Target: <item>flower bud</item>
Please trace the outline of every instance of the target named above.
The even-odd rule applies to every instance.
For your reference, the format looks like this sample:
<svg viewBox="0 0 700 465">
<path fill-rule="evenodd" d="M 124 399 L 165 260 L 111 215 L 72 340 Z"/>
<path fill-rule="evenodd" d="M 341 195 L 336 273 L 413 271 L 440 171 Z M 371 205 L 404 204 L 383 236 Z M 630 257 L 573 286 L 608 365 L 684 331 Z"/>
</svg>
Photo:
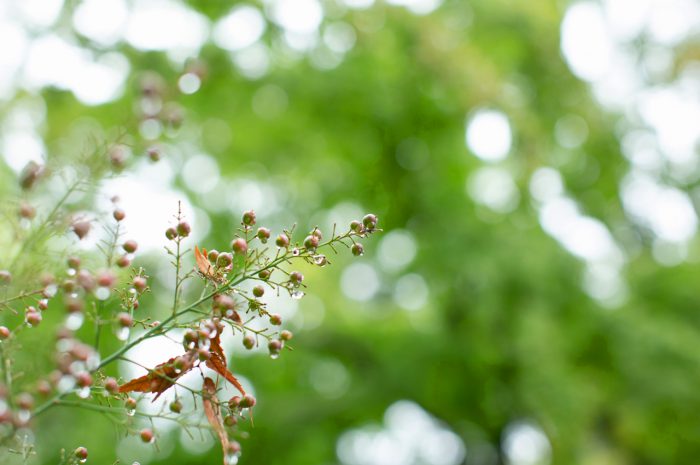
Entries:
<svg viewBox="0 0 700 465">
<path fill-rule="evenodd" d="M 253 295 L 258 298 L 262 297 L 264 294 L 264 288 L 262 285 L 258 285 L 254 287 L 252 291 Z"/>
<path fill-rule="evenodd" d="M 317 237 L 319 241 L 321 241 L 323 237 L 321 230 L 317 227 L 310 233 L 314 236 Z"/>
<path fill-rule="evenodd" d="M 206 361 L 210 359 L 211 355 L 210 351 L 206 349 L 200 348 L 197 352 L 199 360 L 202 361 Z"/>
<path fill-rule="evenodd" d="M 82 372 L 77 375 L 76 376 L 76 382 L 79 387 L 88 387 L 92 385 L 93 381 L 92 376 L 87 372 Z"/>
<path fill-rule="evenodd" d="M 80 461 L 83 462 L 87 460 L 88 454 L 88 450 L 84 447 L 80 447 L 76 448 L 74 452 L 74 456 Z"/>
<path fill-rule="evenodd" d="M 219 253 L 217 250 L 213 249 L 214 250 L 209 251 L 207 257 L 211 262 L 216 262 L 219 255 Z"/>
<path fill-rule="evenodd" d="M 177 234 L 181 237 L 186 237 L 190 235 L 191 229 L 189 223 L 182 221 L 177 226 Z"/>
<path fill-rule="evenodd" d="M 161 157 L 161 153 L 160 150 L 156 147 L 149 147 L 147 150 L 147 154 L 151 161 L 155 162 L 159 161 Z"/>
<path fill-rule="evenodd" d="M 225 268 L 232 264 L 233 256 L 229 253 L 220 253 L 217 258 L 217 262 L 216 263 L 218 268 Z"/>
<path fill-rule="evenodd" d="M 362 221 L 365 228 L 369 231 L 373 231 L 376 227 L 378 219 L 377 219 L 376 215 L 372 214 L 368 214 L 366 215 L 365 215 Z"/>
<path fill-rule="evenodd" d="M 274 313 L 269 315 L 269 320 L 272 325 L 276 325 L 278 326 L 282 324 L 282 320 L 281 315 L 277 313 Z"/>
<path fill-rule="evenodd" d="M 130 397 L 126 399 L 124 404 L 126 409 L 128 410 L 132 410 L 136 409 L 137 405 L 137 401 L 134 399 Z"/>
<path fill-rule="evenodd" d="M 42 311 L 48 309 L 48 300 L 46 299 L 42 299 L 38 301 L 38 308 Z"/>
<path fill-rule="evenodd" d="M 256 221 L 256 215 L 254 211 L 250 210 L 245 212 L 244 213 L 242 217 L 242 223 L 247 226 L 250 226 L 255 225 Z"/>
<path fill-rule="evenodd" d="M 126 159 L 127 154 L 125 148 L 122 146 L 118 145 L 113 147 L 109 151 L 109 156 L 110 162 L 115 169 L 120 169 L 124 166 Z"/>
<path fill-rule="evenodd" d="M 242 255 L 247 253 L 248 247 L 248 245 L 244 238 L 238 238 L 234 240 L 233 240 L 231 244 L 231 247 L 234 252 L 234 253 Z"/>
<path fill-rule="evenodd" d="M 31 410 L 34 404 L 34 400 L 31 394 L 25 392 L 18 395 L 16 404 L 22 409 L 25 410 Z"/>
<path fill-rule="evenodd" d="M 282 233 L 276 238 L 276 245 L 281 248 L 286 248 L 288 247 L 290 243 L 290 239 L 289 238 L 286 234 Z"/>
<path fill-rule="evenodd" d="M 167 229 L 165 233 L 167 239 L 172 240 L 173 240 L 177 237 L 178 233 L 176 229 L 172 227 L 171 227 Z"/>
<path fill-rule="evenodd" d="M 39 380 L 37 384 L 37 392 L 42 396 L 47 396 L 51 393 L 52 389 L 51 385 L 48 380 L 43 379 L 45 380 Z"/>
<path fill-rule="evenodd" d="M 147 279 L 141 276 L 135 276 L 132 282 L 133 287 L 140 293 L 142 293 L 146 290 L 147 286 Z"/>
<path fill-rule="evenodd" d="M 36 209 L 31 205 L 23 201 L 20 205 L 19 212 L 19 216 L 26 219 L 30 220 L 34 218 L 36 214 Z"/>
<path fill-rule="evenodd" d="M 287 330 L 283 330 L 280 334 L 280 339 L 284 341 L 288 341 L 292 339 L 293 338 L 293 334 L 291 331 Z"/>
<path fill-rule="evenodd" d="M 81 220 L 72 223 L 72 229 L 73 231 L 79 239 L 82 239 L 89 233 L 91 226 L 89 221 Z"/>
<path fill-rule="evenodd" d="M 122 327 L 128 328 L 132 326 L 133 324 L 133 320 L 132 316 L 128 313 L 124 312 L 120 312 L 117 316 L 117 320 L 119 325 Z"/>
<path fill-rule="evenodd" d="M 302 282 L 304 278 L 303 274 L 297 271 L 293 271 L 295 272 L 290 273 L 289 280 L 290 278 L 291 283 L 297 286 Z"/>
<path fill-rule="evenodd" d="M 41 323 L 42 319 L 42 317 L 40 313 L 35 310 L 33 311 L 28 311 L 25 316 L 25 319 L 27 323 L 31 326 L 37 326 Z"/>
<path fill-rule="evenodd" d="M 310 235 L 305 238 L 304 242 L 304 246 L 308 249 L 312 251 L 315 251 L 319 244 L 319 240 L 317 236 L 313 235 Z"/>
<path fill-rule="evenodd" d="M 268 239 L 271 237 L 271 233 L 269 229 L 264 227 L 260 227 L 257 231 L 256 235 L 260 241 L 264 244 L 267 243 Z"/>
<path fill-rule="evenodd" d="M 126 267 L 130 266 L 131 262 L 130 258 L 126 255 L 121 255 L 116 261 L 117 266 L 121 268 L 126 268 Z"/>
<path fill-rule="evenodd" d="M 225 426 L 230 427 L 232 427 L 236 425 L 238 421 L 237 420 L 235 416 L 231 415 L 227 415 L 223 420 Z"/>
<path fill-rule="evenodd" d="M 268 346 L 269 351 L 271 355 L 278 355 L 280 352 L 282 348 L 282 343 L 280 340 L 274 339 L 269 341 Z"/>
<path fill-rule="evenodd" d="M 6 327 L 4 326 L 0 326 L 0 340 L 5 340 L 9 338 L 11 334 L 10 330 Z"/>
<path fill-rule="evenodd" d="M 152 430 L 148 428 L 145 428 L 140 431 L 140 438 L 141 438 L 143 442 L 148 443 L 152 442 L 154 439 L 154 435 Z"/>
<path fill-rule="evenodd" d="M 233 396 L 229 401 L 229 407 L 232 411 L 233 410 L 237 409 L 240 405 L 241 401 L 242 400 L 240 396 Z"/>
<path fill-rule="evenodd" d="M 241 399 L 239 405 L 242 408 L 249 408 L 253 407 L 256 403 L 256 401 L 255 397 L 249 394 L 245 394 Z"/>
<path fill-rule="evenodd" d="M 111 394 L 117 394 L 119 390 L 119 386 L 115 378 L 111 377 L 109 377 L 105 379 L 104 383 L 104 387 L 107 392 Z"/>
<path fill-rule="evenodd" d="M 247 334 L 243 339 L 243 344 L 246 349 L 251 350 L 255 345 L 255 341 L 256 343 L 254 336 Z"/>
<path fill-rule="evenodd" d="M 124 211 L 125 210 L 119 209 L 118 208 L 113 211 L 113 216 L 116 221 L 122 221 L 125 217 L 126 215 Z"/>
<path fill-rule="evenodd" d="M 116 281 L 116 277 L 113 272 L 109 270 L 105 270 L 100 273 L 97 278 L 97 284 L 101 287 L 106 287 L 108 288 L 113 286 Z"/>
<path fill-rule="evenodd" d="M 264 269 L 259 272 L 258 275 L 261 279 L 267 280 L 270 276 L 271 275 L 271 271 L 268 269 Z"/>
<path fill-rule="evenodd" d="M 133 240 L 127 240 L 122 246 L 124 250 L 128 253 L 133 253 L 137 251 L 138 246 L 137 242 Z"/>
<path fill-rule="evenodd" d="M 72 256 L 74 257 L 69 257 L 67 260 L 67 264 L 69 268 L 76 270 L 80 268 L 81 262 L 80 258 L 76 257 Z"/>
<path fill-rule="evenodd" d="M 43 166 L 33 161 L 29 161 L 22 171 L 19 176 L 20 185 L 24 190 L 28 190 L 32 188 L 36 181 L 40 178 L 44 171 Z"/>
<path fill-rule="evenodd" d="M 358 233 L 362 233 L 364 229 L 363 224 L 359 221 L 355 220 L 350 223 L 350 229 L 355 232 Z"/>
<path fill-rule="evenodd" d="M 364 249 L 361 243 L 354 243 L 351 248 L 351 251 L 354 256 L 362 256 L 364 253 Z"/>
<path fill-rule="evenodd" d="M 10 272 L 6 270 L 0 270 L 0 284 L 9 284 L 12 280 L 12 276 Z"/>
</svg>

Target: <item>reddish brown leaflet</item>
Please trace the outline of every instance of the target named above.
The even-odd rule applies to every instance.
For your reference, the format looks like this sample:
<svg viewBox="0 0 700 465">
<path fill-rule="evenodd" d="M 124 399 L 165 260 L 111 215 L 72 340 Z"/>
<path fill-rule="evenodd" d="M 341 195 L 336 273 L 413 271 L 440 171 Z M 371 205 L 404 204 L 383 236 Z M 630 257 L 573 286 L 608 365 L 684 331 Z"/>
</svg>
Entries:
<svg viewBox="0 0 700 465">
<path fill-rule="evenodd" d="M 216 336 L 211 339 L 209 351 L 210 349 L 211 357 L 206 362 L 206 366 L 217 372 L 236 387 L 243 395 L 245 395 L 245 391 L 240 383 L 230 371 L 228 370 L 226 357 L 220 344 L 220 332 L 217 332 Z"/>
<path fill-rule="evenodd" d="M 194 365 L 194 357 L 191 353 L 187 353 L 179 357 L 170 358 L 167 362 L 158 365 L 146 375 L 132 380 L 119 387 L 119 392 L 123 393 L 130 392 L 145 392 L 158 393 L 153 400 L 154 401 L 165 391 L 175 384 L 176 380 L 189 371 Z M 179 359 L 183 362 L 179 372 L 175 367 L 175 361 Z"/>
<path fill-rule="evenodd" d="M 214 269 L 211 263 L 208 258 L 207 250 L 203 248 L 201 252 L 197 246 L 195 246 L 194 251 L 195 261 L 198 268 L 201 273 L 206 277 L 211 279 L 215 279 Z"/>
<path fill-rule="evenodd" d="M 228 436 L 223 426 L 223 422 L 218 403 L 216 400 L 216 388 L 215 384 L 211 378 L 207 377 L 204 379 L 202 400 L 205 413 L 210 424 L 217 434 L 220 440 L 222 446 L 224 457 L 224 464 L 226 464 L 225 457 L 227 453 L 229 444 Z"/>
</svg>

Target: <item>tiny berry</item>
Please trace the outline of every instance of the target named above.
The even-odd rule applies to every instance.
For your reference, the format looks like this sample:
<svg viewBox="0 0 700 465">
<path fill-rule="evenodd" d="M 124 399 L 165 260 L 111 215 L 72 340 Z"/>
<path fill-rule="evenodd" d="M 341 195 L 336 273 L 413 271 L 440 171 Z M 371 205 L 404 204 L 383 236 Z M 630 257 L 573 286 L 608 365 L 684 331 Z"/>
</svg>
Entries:
<svg viewBox="0 0 700 465">
<path fill-rule="evenodd" d="M 70 279 L 66 279 L 61 285 L 62 289 L 67 293 L 71 293 L 75 289 L 76 285 L 75 281 Z"/>
<path fill-rule="evenodd" d="M 40 299 L 38 303 L 38 308 L 42 311 L 48 309 L 48 300 L 46 299 Z"/>
<path fill-rule="evenodd" d="M 74 456 L 80 460 L 80 461 L 84 461 L 87 459 L 88 455 L 88 450 L 84 447 L 81 446 L 74 450 Z"/>
<path fill-rule="evenodd" d="M 249 211 L 244 212 L 242 218 L 242 223 L 247 226 L 250 226 L 255 225 L 256 221 L 256 215 L 254 211 L 253 210 L 249 210 Z"/>
<path fill-rule="evenodd" d="M 0 270 L 0 284 L 6 284 L 11 282 L 12 280 L 12 276 L 10 272 L 6 270 Z"/>
<path fill-rule="evenodd" d="M 137 242 L 133 240 L 127 240 L 122 246 L 124 250 L 128 253 L 133 253 L 137 250 L 138 246 Z"/>
<path fill-rule="evenodd" d="M 235 426 L 237 423 L 238 422 L 235 416 L 231 415 L 227 415 L 223 420 L 225 425 L 229 427 Z"/>
<path fill-rule="evenodd" d="M 31 410 L 34 404 L 34 400 L 31 394 L 25 392 L 18 395 L 17 400 L 17 405 L 23 410 Z"/>
<path fill-rule="evenodd" d="M 276 239 L 276 245 L 281 248 L 286 248 L 290 245 L 290 241 L 289 237 L 285 234 L 280 234 Z"/>
<path fill-rule="evenodd" d="M 143 293 L 147 288 L 147 279 L 141 276 L 135 276 L 132 282 L 133 287 L 140 293 Z"/>
<path fill-rule="evenodd" d="M 167 229 L 165 233 L 167 239 L 172 240 L 173 240 L 177 237 L 178 233 L 176 229 L 171 227 Z"/>
<path fill-rule="evenodd" d="M 352 247 L 351 246 L 351 251 L 354 256 L 362 256 L 364 253 L 364 249 L 361 243 L 354 243 Z"/>
<path fill-rule="evenodd" d="M 245 394 L 240 400 L 240 404 L 239 402 L 240 407 L 245 408 L 250 408 L 256 405 L 256 401 L 255 397 L 249 394 Z"/>
<path fill-rule="evenodd" d="M 263 296 L 265 291 L 263 286 L 262 285 L 258 285 L 254 287 L 252 291 L 254 296 L 259 298 Z"/>
<path fill-rule="evenodd" d="M 255 345 L 255 337 L 249 334 L 243 338 L 243 344 L 245 348 L 249 350 L 253 348 Z"/>
<path fill-rule="evenodd" d="M 212 262 L 216 262 L 217 259 L 219 255 L 219 252 L 216 250 L 214 249 L 210 251 L 209 250 L 207 258 Z"/>
<path fill-rule="evenodd" d="M 115 209 L 113 212 L 113 216 L 116 221 L 121 221 L 125 218 L 126 214 L 125 214 L 124 210 L 120 209 Z"/>
<path fill-rule="evenodd" d="M 120 326 L 123 327 L 131 327 L 133 323 L 133 319 L 131 315 L 128 313 L 124 312 L 120 312 L 117 316 L 117 320 Z"/>
<path fill-rule="evenodd" d="M 20 217 L 27 219 L 31 219 L 30 220 L 34 218 L 36 214 L 36 212 L 35 208 L 31 205 L 25 202 L 23 202 L 20 206 L 19 213 Z"/>
<path fill-rule="evenodd" d="M 76 381 L 77 385 L 84 388 L 84 387 L 88 387 L 92 385 L 93 381 L 92 377 L 89 373 L 85 372 L 82 372 L 77 375 L 76 376 Z"/>
<path fill-rule="evenodd" d="M 89 233 L 91 226 L 89 221 L 80 220 L 73 223 L 72 226 L 73 231 L 79 239 L 82 239 Z"/>
<path fill-rule="evenodd" d="M 240 443 L 234 440 L 232 440 L 227 445 L 225 453 L 228 455 L 234 456 L 240 453 L 241 449 Z"/>
<path fill-rule="evenodd" d="M 186 237 L 190 235 L 191 229 L 189 223 L 182 221 L 184 222 L 180 222 L 177 226 L 177 234 L 181 237 Z"/>
<path fill-rule="evenodd" d="M 283 345 L 281 341 L 279 340 L 274 339 L 269 341 L 268 346 L 268 347 L 270 354 L 274 355 L 278 354 L 281 350 Z"/>
<path fill-rule="evenodd" d="M 280 338 L 284 341 L 288 341 L 292 339 L 293 338 L 293 334 L 291 331 L 287 330 L 283 330 L 280 334 Z"/>
<path fill-rule="evenodd" d="M 147 149 L 147 154 L 151 160 L 151 161 L 155 162 L 159 161 L 161 157 L 161 153 L 159 149 L 156 147 L 151 147 Z"/>
<path fill-rule="evenodd" d="M 238 408 L 242 400 L 240 396 L 233 396 L 229 401 L 228 405 L 231 410 L 234 410 Z"/>
<path fill-rule="evenodd" d="M 256 235 L 258 238 L 263 244 L 266 243 L 271 236 L 271 233 L 269 229 L 264 227 L 260 227 L 257 231 Z"/>
<path fill-rule="evenodd" d="M 304 242 L 304 246 L 308 249 L 313 251 L 314 250 L 318 247 L 319 243 L 319 238 L 314 235 L 310 235 L 305 238 Z"/>
<path fill-rule="evenodd" d="M 123 167 L 126 160 L 126 153 L 125 149 L 121 146 L 115 146 L 110 149 L 109 153 L 109 157 L 110 161 L 114 168 L 119 169 Z"/>
<path fill-rule="evenodd" d="M 125 408 L 128 410 L 132 410 L 136 409 L 137 405 L 137 401 L 134 399 L 130 397 L 125 400 Z"/>
<path fill-rule="evenodd" d="M 272 325 L 276 325 L 278 326 L 282 324 L 282 320 L 281 315 L 277 313 L 270 314 L 269 319 L 269 320 Z"/>
<path fill-rule="evenodd" d="M 294 285 L 298 285 L 302 282 L 304 278 L 303 274 L 297 271 L 293 271 L 295 272 L 290 273 L 290 280 Z"/>
<path fill-rule="evenodd" d="M 365 215 L 362 221 L 365 228 L 369 231 L 376 229 L 377 222 L 378 220 L 376 215 L 372 214 L 369 214 Z"/>
<path fill-rule="evenodd" d="M 122 255 L 117 259 L 116 263 L 118 267 L 123 268 L 130 266 L 131 262 L 131 261 L 127 255 Z"/>
<path fill-rule="evenodd" d="M 234 253 L 242 255 L 243 254 L 247 253 L 248 247 L 248 245 L 244 238 L 238 238 L 234 240 L 233 240 L 231 244 L 231 247 L 234 252 Z"/>
<path fill-rule="evenodd" d="M 9 338 L 11 334 L 10 330 L 6 327 L 4 326 L 0 326 L 0 340 L 5 340 Z"/>
<path fill-rule="evenodd" d="M 258 274 L 258 276 L 262 279 L 266 280 L 270 277 L 271 273 L 271 271 L 266 269 L 265 270 L 261 270 Z"/>
<path fill-rule="evenodd" d="M 47 396 L 51 392 L 52 388 L 50 383 L 46 380 L 40 380 L 37 385 L 37 392 L 41 395 L 43 396 Z"/>
<path fill-rule="evenodd" d="M 95 280 L 91 273 L 87 270 L 80 270 L 76 276 L 76 280 L 79 285 L 87 292 L 92 291 L 95 287 Z"/>
<path fill-rule="evenodd" d="M 180 413 L 182 410 L 182 403 L 178 400 L 174 400 L 174 401 L 170 403 L 169 408 L 171 412 L 176 413 Z"/>
<path fill-rule="evenodd" d="M 76 270 L 80 268 L 81 262 L 80 258 L 72 256 L 67 259 L 67 264 L 69 268 Z"/>
<path fill-rule="evenodd" d="M 225 253 L 220 253 L 217 258 L 217 267 L 221 268 L 225 268 L 231 264 L 233 260 L 231 253 L 227 253 L 223 252 Z"/>
<path fill-rule="evenodd" d="M 210 359 L 211 357 L 211 353 L 206 349 L 200 348 L 198 351 L 198 357 L 200 361 L 206 361 Z"/>
<path fill-rule="evenodd" d="M 104 387 L 107 392 L 111 394 L 115 394 L 119 392 L 119 387 L 118 383 L 115 378 L 111 377 L 109 377 L 105 379 L 104 383 Z"/>
<path fill-rule="evenodd" d="M 152 442 L 154 439 L 154 435 L 152 430 L 148 428 L 146 428 L 141 430 L 140 435 L 141 438 L 143 442 L 148 443 Z"/>
<path fill-rule="evenodd" d="M 317 237 L 319 241 L 322 240 L 323 236 L 321 230 L 317 228 L 313 228 L 315 229 L 310 233 L 314 236 Z"/>
<path fill-rule="evenodd" d="M 115 274 L 108 270 L 107 270 L 100 273 L 97 278 L 97 282 L 100 287 L 111 287 L 115 284 L 116 278 Z"/>
<path fill-rule="evenodd" d="M 41 323 L 42 319 L 42 317 L 40 313 L 36 311 L 31 311 L 26 313 L 25 319 L 27 323 L 31 326 L 37 326 Z"/>
<path fill-rule="evenodd" d="M 361 222 L 356 220 L 355 220 L 350 223 L 350 229 L 355 232 L 359 233 L 363 232 L 364 228 Z"/>
</svg>

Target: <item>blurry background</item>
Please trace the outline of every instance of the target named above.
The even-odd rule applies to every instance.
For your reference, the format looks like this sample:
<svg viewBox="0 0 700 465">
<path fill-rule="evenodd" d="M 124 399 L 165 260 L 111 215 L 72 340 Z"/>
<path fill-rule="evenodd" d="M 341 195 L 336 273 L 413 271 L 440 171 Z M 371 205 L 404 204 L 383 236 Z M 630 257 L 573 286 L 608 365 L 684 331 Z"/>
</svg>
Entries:
<svg viewBox="0 0 700 465">
<path fill-rule="evenodd" d="M 119 194 L 129 219 L 128 231 L 146 250 L 156 292 L 144 306 L 157 315 L 159 302 L 169 298 L 170 275 L 162 251 L 164 231 L 181 198 L 199 244 L 224 249 L 244 209 L 255 208 L 260 223 L 276 228 L 299 220 L 301 229 L 346 222 L 372 211 L 386 232 L 368 241 L 364 258 L 337 257 L 325 270 L 306 270 L 310 290 L 304 300 L 278 302 L 295 335 L 295 351 L 273 361 L 263 353 L 245 355 L 240 345 L 231 348 L 234 369 L 254 387 L 260 405 L 240 463 L 273 465 L 642 464 L 694 463 L 700 453 L 700 252 L 697 235 L 700 121 L 700 3 L 692 0 L 269 0 L 249 2 L 152 0 L 2 0 L 0 6 L 0 150 L 3 172 L 18 171 L 30 160 L 67 159 L 90 150 L 91 140 L 113 137 L 113 127 L 135 123 L 141 138 L 157 140 L 164 153 L 158 165 L 141 160 L 135 174 L 104 183 L 104 195 Z M 55 464 L 58 447 L 88 446 L 92 463 L 191 464 L 218 463 L 221 451 L 212 438 L 189 438 L 175 430 L 162 430 L 158 450 L 126 438 L 99 414 L 57 410 L 46 416 L 39 435 L 40 461 Z M 164 87 L 174 118 L 185 117 L 177 130 L 141 117 L 143 83 Z"/>
</svg>

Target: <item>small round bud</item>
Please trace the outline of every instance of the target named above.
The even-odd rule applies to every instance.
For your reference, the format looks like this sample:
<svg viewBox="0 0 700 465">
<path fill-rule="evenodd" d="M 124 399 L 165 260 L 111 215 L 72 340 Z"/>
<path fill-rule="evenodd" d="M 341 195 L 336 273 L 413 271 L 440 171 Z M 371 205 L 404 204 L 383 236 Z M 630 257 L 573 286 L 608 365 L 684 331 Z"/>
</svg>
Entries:
<svg viewBox="0 0 700 465">
<path fill-rule="evenodd" d="M 133 240 L 127 240 L 122 246 L 124 250 L 128 253 L 133 253 L 137 251 L 138 246 L 137 242 Z"/>
<path fill-rule="evenodd" d="M 172 240 L 173 240 L 177 237 L 178 233 L 176 229 L 171 227 L 167 229 L 165 233 L 167 239 Z"/>
<path fill-rule="evenodd" d="M 9 338 L 11 334 L 10 330 L 6 327 L 4 326 L 0 326 L 0 340 L 5 340 Z"/>
<path fill-rule="evenodd" d="M 266 243 L 271 236 L 271 233 L 269 229 L 264 227 L 260 227 L 257 231 L 256 235 L 258 238 L 263 244 Z"/>
<path fill-rule="evenodd" d="M 83 239 L 89 233 L 91 226 L 90 221 L 80 220 L 73 223 L 72 226 L 73 231 L 79 239 Z"/>
<path fill-rule="evenodd" d="M 92 377 L 89 373 L 85 372 L 82 372 L 77 375 L 76 376 L 76 381 L 77 385 L 84 388 L 84 387 L 88 387 L 92 385 L 93 381 Z"/>
<path fill-rule="evenodd" d="M 376 229 L 377 222 L 378 220 L 376 215 L 372 214 L 369 214 L 365 215 L 362 221 L 365 228 L 369 231 Z"/>
<path fill-rule="evenodd" d="M 151 161 L 155 162 L 159 161 L 161 157 L 161 153 L 160 150 L 156 147 L 149 147 L 147 150 L 147 154 Z"/>
<path fill-rule="evenodd" d="M 293 334 L 291 331 L 287 330 L 283 330 L 280 334 L 280 339 L 284 341 L 288 341 L 292 339 L 293 338 Z"/>
<path fill-rule="evenodd" d="M 129 328 L 133 325 L 133 320 L 132 316 L 128 313 L 124 312 L 120 312 L 117 316 L 117 320 L 118 324 L 122 327 Z"/>
<path fill-rule="evenodd" d="M 77 313 L 83 311 L 84 307 L 84 300 L 74 297 L 70 297 L 66 299 L 65 304 L 66 310 L 70 313 Z"/>
<path fill-rule="evenodd" d="M 72 256 L 67 259 L 67 264 L 69 268 L 76 270 L 80 268 L 81 262 L 80 258 Z"/>
<path fill-rule="evenodd" d="M 351 251 L 354 256 L 362 256 L 364 253 L 364 249 L 361 243 L 354 243 L 351 248 Z"/>
<path fill-rule="evenodd" d="M 225 426 L 230 427 L 232 427 L 236 425 L 238 421 L 237 420 L 234 415 L 227 415 L 224 419 L 223 421 Z"/>
<path fill-rule="evenodd" d="M 242 400 L 240 396 L 233 396 L 229 401 L 229 407 L 232 411 L 233 410 L 237 409 L 240 405 L 241 401 Z"/>
<path fill-rule="evenodd" d="M 83 288 L 86 292 L 90 292 L 95 288 L 96 284 L 95 279 L 89 271 L 85 269 L 78 271 L 76 277 L 76 281 L 79 286 Z M 67 288 L 70 284 L 67 280 L 64 284 L 64 291 L 69 292 Z M 101 279 L 107 280 L 109 278 L 106 276 Z"/>
<path fill-rule="evenodd" d="M 254 336 L 253 336 L 249 334 L 243 338 L 243 344 L 246 349 L 251 350 L 255 345 L 255 341 L 256 343 Z"/>
<path fill-rule="evenodd" d="M 303 274 L 297 271 L 295 271 L 291 273 L 290 274 L 289 278 L 293 285 L 298 285 L 302 282 L 304 278 Z"/>
<path fill-rule="evenodd" d="M 274 325 L 278 326 L 282 324 L 282 319 L 281 315 L 277 313 L 274 313 L 269 315 L 269 320 L 272 325 Z"/>
<path fill-rule="evenodd" d="M 16 403 L 23 410 L 31 410 L 34 404 L 34 400 L 31 394 L 25 392 L 18 395 Z"/>
<path fill-rule="evenodd" d="M 217 262 L 216 263 L 218 268 L 225 268 L 231 265 L 233 260 L 233 256 L 229 253 L 220 253 L 217 258 Z"/>
<path fill-rule="evenodd" d="M 249 394 L 247 394 L 240 399 L 239 407 L 244 408 L 250 408 L 256 405 L 256 398 Z"/>
<path fill-rule="evenodd" d="M 126 159 L 126 150 L 121 146 L 118 145 L 111 148 L 109 152 L 109 157 L 110 161 L 114 168 L 120 169 L 124 166 Z"/>
<path fill-rule="evenodd" d="M 24 190 L 28 190 L 32 188 L 36 181 L 41 177 L 44 172 L 43 166 L 39 164 L 34 161 L 29 161 L 22 171 L 19 176 L 20 185 Z"/>
<path fill-rule="evenodd" d="M 11 282 L 12 280 L 12 276 L 10 272 L 6 270 L 0 270 L 0 284 L 7 284 Z"/>
<path fill-rule="evenodd" d="M 116 277 L 113 272 L 108 270 L 100 272 L 97 278 L 97 284 L 101 287 L 112 287 L 116 281 Z"/>
<path fill-rule="evenodd" d="M 198 350 L 198 357 L 200 361 L 206 361 L 210 359 L 211 357 L 211 353 L 206 349 L 201 348 L 199 349 Z"/>
<path fill-rule="evenodd" d="M 355 232 L 359 233 L 363 232 L 364 228 L 361 222 L 356 220 L 355 220 L 350 223 L 350 229 Z"/>
<path fill-rule="evenodd" d="M 154 439 L 154 435 L 152 430 L 148 428 L 147 428 L 140 430 L 140 437 L 143 442 L 148 443 L 152 442 Z"/>
<path fill-rule="evenodd" d="M 271 355 L 278 355 L 280 352 L 282 348 L 282 343 L 280 340 L 274 339 L 269 341 L 268 346 L 269 351 Z"/>
<path fill-rule="evenodd" d="M 21 218 L 29 219 L 30 220 L 34 218 L 36 214 L 36 209 L 31 205 L 25 202 L 21 202 L 19 210 L 19 214 Z"/>
<path fill-rule="evenodd" d="M 126 214 L 125 214 L 124 210 L 120 209 L 115 209 L 113 212 L 113 216 L 116 221 L 121 221 L 125 218 Z"/>
<path fill-rule="evenodd" d="M 304 242 L 304 246 L 308 249 L 313 251 L 317 248 L 319 244 L 319 240 L 317 236 L 313 235 L 310 235 L 305 238 Z"/>
<path fill-rule="evenodd" d="M 48 300 L 46 299 L 40 299 L 37 305 L 38 305 L 39 310 L 43 311 L 48 309 Z"/>
<path fill-rule="evenodd" d="M 276 245 L 281 248 L 286 248 L 288 247 L 290 243 L 290 238 L 284 233 L 277 236 L 276 241 Z"/>
<path fill-rule="evenodd" d="M 126 399 L 124 404 L 126 409 L 128 410 L 132 410 L 136 409 L 137 405 L 137 401 L 134 399 L 130 397 Z"/>
<path fill-rule="evenodd" d="M 27 323 L 31 326 L 37 326 L 41 323 L 42 319 L 42 317 L 40 313 L 35 310 L 36 311 L 28 311 L 25 316 L 25 319 Z"/>
<path fill-rule="evenodd" d="M 225 454 L 231 456 L 235 456 L 240 453 L 241 449 L 240 443 L 234 440 L 233 440 L 228 443 L 228 444 L 226 448 Z"/>
<path fill-rule="evenodd" d="M 262 285 L 258 285 L 253 288 L 252 292 L 255 297 L 259 298 L 263 296 L 265 291 L 263 286 Z"/>
<path fill-rule="evenodd" d="M 87 460 L 88 454 L 88 450 L 84 447 L 80 447 L 76 448 L 74 452 L 74 456 L 81 462 Z"/>
<path fill-rule="evenodd" d="M 140 293 L 143 293 L 147 288 L 147 279 L 141 276 L 135 276 L 132 282 L 133 287 Z"/>
<path fill-rule="evenodd" d="M 176 413 L 180 413 L 182 410 L 182 403 L 178 400 L 174 400 L 174 401 L 170 403 L 169 408 L 171 412 Z"/>
<path fill-rule="evenodd" d="M 266 280 L 270 277 L 271 273 L 271 271 L 267 269 L 263 270 L 261 270 L 258 274 L 258 276 L 262 279 Z"/>
<path fill-rule="evenodd" d="M 238 238 L 234 240 L 233 240 L 231 244 L 231 247 L 234 252 L 234 253 L 242 255 L 247 253 L 248 249 L 248 245 L 244 238 Z"/>
<path fill-rule="evenodd" d="M 242 218 L 242 223 L 247 226 L 250 226 L 255 225 L 256 221 L 256 215 L 254 211 L 253 210 L 249 210 L 249 211 L 244 212 Z"/>
<path fill-rule="evenodd" d="M 207 257 L 211 262 L 216 262 L 219 255 L 219 253 L 216 249 L 209 251 Z"/>
<path fill-rule="evenodd" d="M 115 378 L 111 377 L 109 377 L 105 379 L 104 383 L 104 387 L 107 392 L 113 395 L 118 393 L 119 389 L 119 386 Z"/>
<path fill-rule="evenodd" d="M 313 228 L 315 229 L 310 233 L 314 236 L 317 237 L 319 241 L 322 240 L 323 236 L 321 230 L 317 228 Z"/>
<path fill-rule="evenodd" d="M 40 380 L 37 384 L 37 391 L 40 395 L 45 396 L 49 395 L 51 393 L 52 389 L 51 384 L 46 380 Z"/>
<path fill-rule="evenodd" d="M 190 235 L 191 229 L 189 223 L 182 221 L 184 222 L 180 222 L 177 226 L 177 234 L 181 237 L 186 237 Z"/>
<path fill-rule="evenodd" d="M 126 255 L 121 255 L 116 261 L 117 266 L 121 268 L 126 268 L 130 266 L 131 262 L 130 258 Z"/>
</svg>

